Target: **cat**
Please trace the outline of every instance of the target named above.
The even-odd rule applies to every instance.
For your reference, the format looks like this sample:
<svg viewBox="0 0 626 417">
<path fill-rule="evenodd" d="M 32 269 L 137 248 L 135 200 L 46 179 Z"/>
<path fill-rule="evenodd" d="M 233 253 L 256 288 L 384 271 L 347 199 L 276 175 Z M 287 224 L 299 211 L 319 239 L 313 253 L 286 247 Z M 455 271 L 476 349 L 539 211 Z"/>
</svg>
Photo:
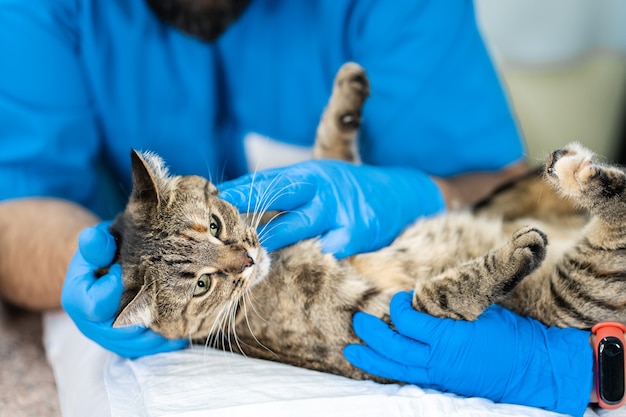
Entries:
<svg viewBox="0 0 626 417">
<path fill-rule="evenodd" d="M 387 382 L 352 366 L 341 354 L 345 345 L 359 342 L 350 323 L 355 311 L 365 311 L 389 321 L 388 304 L 392 295 L 401 290 L 414 290 L 413 307 L 440 317 L 474 320 L 493 302 L 549 325 L 587 329 L 599 321 L 626 321 L 626 172 L 618 167 L 601 163 L 595 154 L 576 143 L 551 153 L 542 169 L 503 187 L 472 210 L 460 210 L 415 221 L 389 247 L 339 260 L 322 253 L 317 239 L 309 239 L 270 253 L 263 249 L 256 231 L 261 215 L 242 216 L 233 206 L 218 198 L 218 188 L 203 177 L 170 175 L 162 159 L 155 154 L 132 151 L 133 188 L 126 210 L 116 217 L 110 228 L 118 244 L 117 260 L 122 265 L 125 290 L 114 327 L 138 324 L 148 327 L 168 338 L 185 338 L 251 356 L 350 377 Z M 362 67 L 348 62 L 337 73 L 330 100 L 322 115 L 315 143 L 315 157 L 357 160 L 356 140 L 362 107 L 369 92 L 369 82 Z"/>
</svg>

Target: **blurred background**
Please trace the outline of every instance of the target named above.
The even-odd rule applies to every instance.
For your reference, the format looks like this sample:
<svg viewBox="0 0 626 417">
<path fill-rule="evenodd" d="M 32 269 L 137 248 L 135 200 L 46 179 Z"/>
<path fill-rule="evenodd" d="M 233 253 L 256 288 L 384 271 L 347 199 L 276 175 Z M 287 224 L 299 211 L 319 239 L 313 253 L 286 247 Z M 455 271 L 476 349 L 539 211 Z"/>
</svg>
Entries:
<svg viewBox="0 0 626 417">
<path fill-rule="evenodd" d="M 527 143 L 531 162 L 539 164 L 550 151 L 570 141 L 579 141 L 609 159 L 626 164 L 626 0 L 475 0 L 479 25 L 509 93 L 512 105 Z M 0 304 L 0 416 L 60 416 L 54 381 L 41 344 L 41 324 L 39 315 L 16 310 Z M 16 358 L 15 352 L 20 352 L 20 358 Z"/>
<path fill-rule="evenodd" d="M 528 146 L 530 161 L 538 164 L 552 150 L 570 141 L 578 141 L 610 160 L 626 163 L 626 1 L 620 0 L 475 0 L 479 25 L 509 93 L 512 104 Z"/>
</svg>

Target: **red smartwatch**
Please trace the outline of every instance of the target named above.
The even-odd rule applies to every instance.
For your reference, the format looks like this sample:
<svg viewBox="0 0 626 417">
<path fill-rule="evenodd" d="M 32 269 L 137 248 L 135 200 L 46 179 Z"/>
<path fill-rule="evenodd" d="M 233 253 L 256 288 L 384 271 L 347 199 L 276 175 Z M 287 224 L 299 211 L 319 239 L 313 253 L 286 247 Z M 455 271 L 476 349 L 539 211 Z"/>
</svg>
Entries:
<svg viewBox="0 0 626 417">
<path fill-rule="evenodd" d="M 621 407 L 625 401 L 625 377 L 626 373 L 625 358 L 625 347 L 624 332 L 626 332 L 626 327 L 624 324 L 615 322 L 603 322 L 593 326 L 592 331 L 596 336 L 594 349 L 595 365 L 595 383 L 599 406 L 606 409 L 613 409 Z"/>
</svg>

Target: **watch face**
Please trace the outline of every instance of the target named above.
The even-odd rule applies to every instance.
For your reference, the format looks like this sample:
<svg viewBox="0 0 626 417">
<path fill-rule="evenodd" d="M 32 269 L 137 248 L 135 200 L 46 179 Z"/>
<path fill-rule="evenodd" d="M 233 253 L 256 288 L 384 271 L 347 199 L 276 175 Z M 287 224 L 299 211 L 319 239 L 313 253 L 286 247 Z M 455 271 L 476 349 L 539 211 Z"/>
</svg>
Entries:
<svg viewBox="0 0 626 417">
<path fill-rule="evenodd" d="M 624 398 L 624 347 L 621 341 L 617 337 L 610 336 L 602 339 L 598 347 L 598 374 L 599 393 L 601 400 L 610 405 L 619 403 Z"/>
</svg>

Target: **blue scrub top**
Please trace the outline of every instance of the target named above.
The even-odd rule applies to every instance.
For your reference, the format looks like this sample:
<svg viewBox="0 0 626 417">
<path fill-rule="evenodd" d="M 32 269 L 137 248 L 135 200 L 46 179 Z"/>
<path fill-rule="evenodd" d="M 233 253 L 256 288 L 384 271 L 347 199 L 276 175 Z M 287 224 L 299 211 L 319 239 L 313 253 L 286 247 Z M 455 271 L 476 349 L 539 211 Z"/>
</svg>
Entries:
<svg viewBox="0 0 626 417">
<path fill-rule="evenodd" d="M 364 110 L 360 146 L 364 162 L 377 165 L 411 166 L 441 177 L 470 171 L 499 169 L 522 158 L 524 149 L 501 86 L 476 27 L 472 2 L 348 0 L 252 0 L 244 14 L 215 43 L 204 43 L 158 21 L 143 0 L 0 0 L 0 199 L 33 196 L 54 196 L 81 203 L 106 219 L 113 216 L 123 207 L 125 195 L 130 191 L 130 148 L 160 153 L 175 174 L 199 174 L 218 181 L 243 174 L 246 170 L 242 139 L 250 131 L 288 143 L 311 146 L 323 107 L 328 99 L 336 71 L 345 61 L 356 61 L 366 69 L 373 88 Z"/>
</svg>

